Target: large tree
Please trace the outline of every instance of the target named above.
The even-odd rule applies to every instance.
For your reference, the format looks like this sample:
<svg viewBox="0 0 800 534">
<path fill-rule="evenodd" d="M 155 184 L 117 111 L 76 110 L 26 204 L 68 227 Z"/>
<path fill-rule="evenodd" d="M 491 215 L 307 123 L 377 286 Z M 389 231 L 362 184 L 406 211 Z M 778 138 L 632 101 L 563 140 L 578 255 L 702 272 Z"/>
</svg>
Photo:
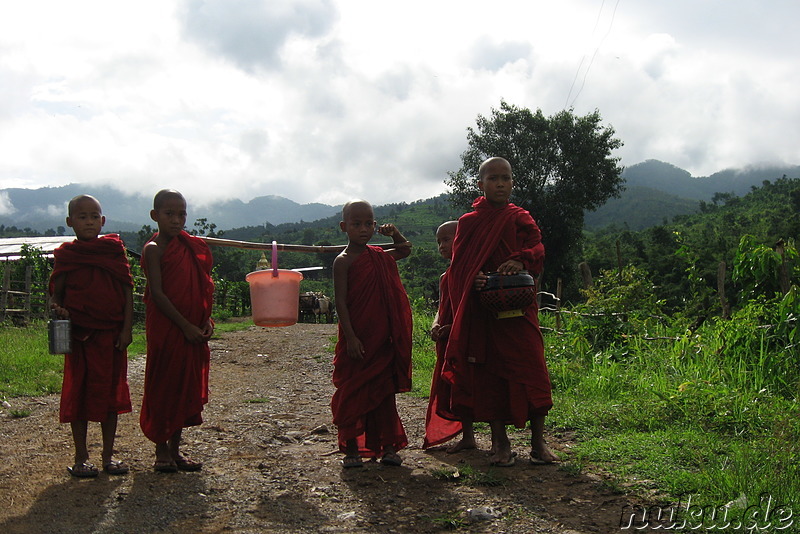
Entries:
<svg viewBox="0 0 800 534">
<path fill-rule="evenodd" d="M 461 154 L 462 166 L 458 171 L 449 173 L 446 183 L 450 188 L 451 201 L 456 207 L 466 210 L 480 193 L 476 186 L 478 166 L 488 157 L 499 156 L 506 158 L 512 164 L 514 183 L 512 202 L 530 211 L 542 230 L 546 250 L 545 287 L 554 291 L 556 278 L 563 277 L 574 291 L 575 285 L 574 274 L 578 263 L 577 252 L 582 234 L 585 210 L 595 210 L 612 197 L 619 196 L 623 186 L 622 167 L 618 165 L 620 158 L 612 156 L 612 151 L 622 146 L 612 127 L 601 125 L 601 116 L 597 110 L 584 116 L 576 116 L 570 108 L 546 118 L 538 108 L 535 113 L 526 108 L 520 108 L 501 101 L 500 109 L 492 109 L 490 117 L 478 116 L 476 128 L 468 128 L 468 149 Z"/>
</svg>

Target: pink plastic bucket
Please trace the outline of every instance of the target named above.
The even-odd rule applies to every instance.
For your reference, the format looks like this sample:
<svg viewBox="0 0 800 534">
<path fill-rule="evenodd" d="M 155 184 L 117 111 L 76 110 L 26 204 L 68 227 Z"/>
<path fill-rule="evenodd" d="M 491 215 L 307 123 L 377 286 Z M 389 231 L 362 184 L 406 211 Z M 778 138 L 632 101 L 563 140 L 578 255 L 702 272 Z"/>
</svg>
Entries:
<svg viewBox="0 0 800 534">
<path fill-rule="evenodd" d="M 302 274 L 293 270 L 277 269 L 277 252 L 275 242 L 273 242 L 273 254 L 272 269 L 256 271 L 246 274 L 246 280 L 250 286 L 252 317 L 255 324 L 259 326 L 287 326 L 295 324 L 298 320 L 299 304 L 300 282 L 303 278 Z"/>
</svg>

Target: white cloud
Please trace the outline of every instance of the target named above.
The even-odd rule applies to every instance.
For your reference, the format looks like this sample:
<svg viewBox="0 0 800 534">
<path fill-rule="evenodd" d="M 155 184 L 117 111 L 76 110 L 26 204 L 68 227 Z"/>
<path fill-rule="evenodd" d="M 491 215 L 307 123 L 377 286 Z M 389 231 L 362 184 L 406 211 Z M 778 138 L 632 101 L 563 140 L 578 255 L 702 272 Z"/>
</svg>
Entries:
<svg viewBox="0 0 800 534">
<path fill-rule="evenodd" d="M 14 214 L 17 210 L 13 205 L 11 201 L 7 192 L 0 192 L 0 215 L 10 215 Z"/>
<path fill-rule="evenodd" d="M 426 198 L 443 192 L 447 171 L 457 170 L 468 128 L 503 100 L 550 115 L 570 105 L 581 115 L 597 109 L 626 145 L 618 152 L 627 166 L 654 157 L 702 175 L 755 162 L 797 163 L 800 157 L 796 125 L 800 119 L 800 105 L 794 96 L 800 75 L 795 67 L 793 25 L 800 14 L 800 3 L 773 1 L 768 9 L 747 1 L 603 2 L 568 0 L 556 3 L 499 0 L 491 4 L 450 0 L 396 4 L 331 0 L 147 0 L 133 4 L 100 1 L 75 3 L 37 0 L 0 4 L 0 79 L 5 91 L 0 106 L 0 187 L 34 187 L 74 182 L 107 183 L 148 197 L 163 186 L 181 189 L 192 203 L 275 194 L 300 202 L 338 203 L 362 196 L 377 204 Z"/>
</svg>

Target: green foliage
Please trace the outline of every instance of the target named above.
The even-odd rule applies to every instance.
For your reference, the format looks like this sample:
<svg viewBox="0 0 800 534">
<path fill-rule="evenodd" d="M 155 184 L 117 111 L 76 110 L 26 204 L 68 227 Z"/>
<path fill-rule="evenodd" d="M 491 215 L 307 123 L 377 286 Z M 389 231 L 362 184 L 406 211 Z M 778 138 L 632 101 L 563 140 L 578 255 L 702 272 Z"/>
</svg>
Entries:
<svg viewBox="0 0 800 534">
<path fill-rule="evenodd" d="M 754 300 L 735 312 L 729 321 L 717 319 L 711 323 L 710 329 L 719 340 L 718 355 L 724 365 L 721 369 L 733 369 L 731 378 L 738 387 L 749 387 L 759 391 L 764 389 L 780 395 L 791 397 L 800 391 L 800 367 L 797 360 L 798 353 L 800 304 L 796 285 L 787 294 L 768 300 Z"/>
<path fill-rule="evenodd" d="M 570 334 L 595 350 L 614 349 L 617 358 L 624 355 L 629 336 L 634 332 L 642 329 L 648 331 L 660 318 L 662 302 L 655 297 L 655 287 L 644 270 L 630 264 L 618 272 L 607 270 L 601 271 L 600 276 L 594 279 L 592 287 L 581 291 L 586 299 L 585 303 L 574 308 L 574 316 L 568 323 Z"/>
<path fill-rule="evenodd" d="M 783 238 L 787 256 L 789 279 L 798 282 L 797 263 L 793 252 L 800 230 L 800 180 L 782 177 L 772 182 L 767 181 L 741 198 L 728 194 L 716 194 L 712 203 L 704 204 L 701 213 L 678 217 L 671 223 L 635 232 L 617 226 L 585 234 L 582 258 L 593 270 L 614 268 L 617 261 L 615 247 L 619 243 L 623 263 L 636 265 L 645 268 L 659 287 L 658 294 L 665 302 L 665 309 L 670 312 L 681 311 L 685 317 L 703 318 L 720 313 L 716 293 L 718 282 L 717 272 L 721 262 L 726 263 L 726 280 L 724 285 L 729 303 L 734 307 L 750 298 L 750 290 L 769 291 L 777 287 L 774 254 L 766 252 Z M 733 274 L 733 266 L 737 260 L 741 263 L 739 270 Z M 751 286 L 740 293 L 742 284 Z M 757 289 L 755 277 L 760 277 Z M 756 251 L 755 246 L 765 247 Z"/>
<path fill-rule="evenodd" d="M 582 236 L 584 212 L 598 207 L 611 197 L 618 196 L 622 186 L 620 159 L 611 156 L 612 151 L 622 146 L 612 127 L 601 125 L 602 119 L 598 111 L 577 117 L 572 110 L 564 110 L 546 118 L 540 110 L 534 112 L 501 101 L 500 109 L 493 109 L 490 117 L 478 116 L 476 129 L 468 128 L 468 149 L 461 154 L 462 166 L 458 171 L 450 172 L 447 181 L 454 205 L 466 210 L 479 193 L 476 186 L 477 172 L 481 162 L 490 156 L 502 156 L 511 163 L 514 175 L 513 202 L 531 212 L 541 228 L 547 253 L 544 274 L 547 284 L 554 286 L 556 278 L 563 278 L 569 288 L 577 288 L 571 275 L 578 263 L 575 254 Z"/>
<path fill-rule="evenodd" d="M 742 287 L 744 297 L 750 299 L 760 296 L 771 297 L 782 292 L 780 276 L 782 266 L 786 269 L 787 279 L 794 280 L 800 279 L 800 263 L 793 239 L 789 239 L 788 243 L 781 245 L 782 253 L 759 243 L 753 235 L 745 235 L 741 237 L 734 261 L 733 272 L 733 281 Z"/>
<path fill-rule="evenodd" d="M 554 388 L 554 409 L 547 421 L 559 427 L 571 429 L 580 439 L 573 459 L 581 465 L 598 465 L 622 480 L 645 480 L 639 486 L 644 490 L 657 489 L 674 497 L 689 492 L 700 502 L 723 504 L 744 494 L 751 500 L 766 492 L 785 502 L 800 502 L 797 461 L 800 451 L 797 439 L 800 383 L 797 355 L 799 301 L 796 288 L 767 300 L 761 296 L 744 303 L 729 321 L 714 317 L 690 332 L 681 320 L 655 319 L 649 314 L 659 311 L 659 301 L 653 299 L 646 271 L 631 270 L 631 276 L 615 279 L 616 273 L 606 272 L 597 282 L 582 311 L 602 309 L 625 312 L 626 323 L 586 323 L 596 319 L 582 314 L 565 314 L 561 334 L 545 336 L 548 363 Z M 544 315 L 541 324 L 552 329 L 553 317 Z"/>
<path fill-rule="evenodd" d="M 437 249 L 428 247 L 415 247 L 411 255 L 406 259 L 398 263 L 400 274 L 405 288 L 411 299 L 423 298 L 429 301 L 438 301 L 439 280 L 442 273 L 447 269 L 448 263 L 442 258 Z"/>
<path fill-rule="evenodd" d="M 50 265 L 40 248 L 26 244 L 21 245 L 20 260 L 13 263 L 14 269 L 11 275 L 23 280 L 25 270 L 28 266 L 32 266 L 32 282 L 35 284 L 42 284 L 46 285 L 49 280 L 50 269 Z"/>
</svg>

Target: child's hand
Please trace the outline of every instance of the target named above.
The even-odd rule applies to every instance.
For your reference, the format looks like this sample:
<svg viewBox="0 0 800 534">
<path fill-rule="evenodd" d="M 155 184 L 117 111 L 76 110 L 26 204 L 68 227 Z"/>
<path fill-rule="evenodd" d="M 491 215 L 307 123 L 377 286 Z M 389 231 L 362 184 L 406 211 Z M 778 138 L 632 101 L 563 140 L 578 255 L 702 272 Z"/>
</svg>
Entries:
<svg viewBox="0 0 800 534">
<path fill-rule="evenodd" d="M 214 331 L 214 325 L 213 321 L 209 318 L 203 326 L 202 331 L 204 341 L 208 341 L 213 335 Z"/>
<path fill-rule="evenodd" d="M 65 308 L 54 303 L 51 304 L 51 308 L 59 319 L 69 319 L 69 311 Z"/>
<path fill-rule="evenodd" d="M 381 225 L 378 229 L 378 232 L 382 235 L 389 237 L 393 237 L 397 232 L 397 228 L 391 223 Z"/>
<path fill-rule="evenodd" d="M 473 286 L 475 290 L 479 290 L 483 289 L 486 285 L 488 277 L 481 271 L 479 271 L 475 278 L 473 282 Z"/>
<path fill-rule="evenodd" d="M 348 355 L 353 359 L 358 360 L 362 360 L 365 354 L 365 350 L 359 338 L 355 337 L 347 339 L 347 347 Z"/>
<path fill-rule="evenodd" d="M 125 350 L 132 342 L 132 333 L 128 330 L 124 329 L 120 334 L 115 343 L 115 348 L 121 351 Z"/>
<path fill-rule="evenodd" d="M 203 330 L 202 330 L 197 326 L 190 324 L 183 329 L 183 333 L 187 341 L 191 343 L 201 343 L 208 340 L 204 336 Z"/>
<path fill-rule="evenodd" d="M 438 337 L 439 339 L 444 340 L 448 338 L 451 330 L 452 325 L 448 324 L 446 325 L 441 325 L 439 328 Z"/>
<path fill-rule="evenodd" d="M 441 328 L 441 327 L 438 323 L 434 323 L 431 327 L 430 332 L 431 339 L 434 341 L 438 341 Z"/>
<path fill-rule="evenodd" d="M 498 268 L 498 272 L 501 274 L 517 274 L 523 268 L 523 264 L 517 260 L 509 260 L 501 264 Z"/>
</svg>

